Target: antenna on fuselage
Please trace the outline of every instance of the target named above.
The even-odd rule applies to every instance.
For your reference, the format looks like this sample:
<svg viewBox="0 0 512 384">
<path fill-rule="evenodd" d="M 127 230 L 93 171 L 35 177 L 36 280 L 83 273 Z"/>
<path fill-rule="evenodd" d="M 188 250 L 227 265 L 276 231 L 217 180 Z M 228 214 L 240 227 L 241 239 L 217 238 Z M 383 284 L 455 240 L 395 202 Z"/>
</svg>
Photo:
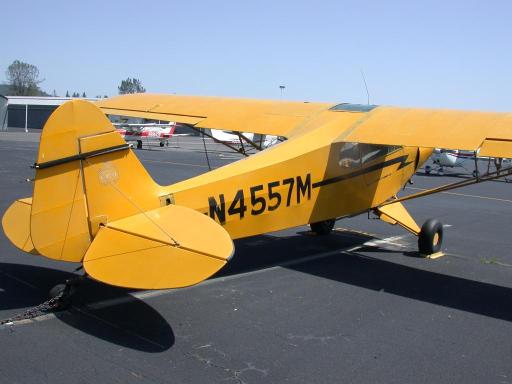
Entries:
<svg viewBox="0 0 512 384">
<path fill-rule="evenodd" d="M 370 105 L 370 97 L 368 89 L 367 84 L 365 77 L 364 72 L 362 68 L 360 68 L 360 70 L 364 84 L 367 96 L 367 104 Z"/>
</svg>

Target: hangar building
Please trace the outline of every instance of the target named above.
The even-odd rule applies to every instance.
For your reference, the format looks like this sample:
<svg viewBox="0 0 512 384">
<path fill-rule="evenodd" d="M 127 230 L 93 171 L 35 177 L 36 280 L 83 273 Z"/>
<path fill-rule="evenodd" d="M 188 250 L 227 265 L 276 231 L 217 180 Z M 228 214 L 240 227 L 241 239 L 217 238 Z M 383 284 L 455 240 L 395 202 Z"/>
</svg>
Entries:
<svg viewBox="0 0 512 384">
<path fill-rule="evenodd" d="M 31 129 L 42 129 L 49 116 L 57 107 L 72 98 L 62 97 L 25 96 L 2 96 L 0 99 L 0 120 L 0 128 L 4 130 L 8 128 L 21 128 L 26 130 Z M 7 99 L 7 116 L 2 117 L 2 100 Z M 93 101 L 98 100 L 95 98 L 85 98 L 86 100 Z"/>
</svg>

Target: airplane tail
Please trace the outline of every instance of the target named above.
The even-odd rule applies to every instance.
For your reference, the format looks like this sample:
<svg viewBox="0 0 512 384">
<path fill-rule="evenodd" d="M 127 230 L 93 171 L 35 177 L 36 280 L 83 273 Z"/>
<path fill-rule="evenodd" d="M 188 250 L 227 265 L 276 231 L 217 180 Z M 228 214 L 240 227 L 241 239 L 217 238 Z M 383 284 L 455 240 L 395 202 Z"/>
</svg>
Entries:
<svg viewBox="0 0 512 384">
<path fill-rule="evenodd" d="M 211 219 L 191 209 L 172 205 L 172 199 L 150 176 L 135 155 L 100 109 L 90 102 L 75 99 L 61 106 L 51 115 L 42 132 L 37 161 L 33 195 L 29 215 L 27 208 L 18 201 L 14 203 L 3 218 L 4 229 L 11 240 L 25 237 L 23 250 L 32 247 L 39 253 L 53 259 L 78 262 L 82 261 L 87 272 L 93 277 L 110 284 L 134 288 L 166 288 L 190 285 L 205 279 L 222 267 L 233 252 L 233 244 L 226 231 Z M 31 228 L 20 235 L 12 224 L 16 217 L 23 217 L 23 222 Z M 30 233 L 30 246 L 27 246 L 26 232 Z"/>
</svg>

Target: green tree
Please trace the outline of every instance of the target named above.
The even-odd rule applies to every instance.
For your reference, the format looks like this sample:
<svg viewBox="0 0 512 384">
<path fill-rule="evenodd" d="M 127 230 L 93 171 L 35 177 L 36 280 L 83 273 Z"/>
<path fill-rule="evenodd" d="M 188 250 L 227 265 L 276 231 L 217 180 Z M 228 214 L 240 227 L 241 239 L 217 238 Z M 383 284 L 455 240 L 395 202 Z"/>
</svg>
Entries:
<svg viewBox="0 0 512 384">
<path fill-rule="evenodd" d="M 10 89 L 11 94 L 14 96 L 34 96 L 42 93 L 38 86 L 43 80 L 39 79 L 39 69 L 34 65 L 17 60 L 15 60 L 8 68 L 6 71 L 6 76 Z"/>
<path fill-rule="evenodd" d="M 139 79 L 133 78 L 127 78 L 126 80 L 122 80 L 120 86 L 118 86 L 118 88 L 119 94 L 123 94 L 142 93 L 146 92 L 146 90 L 142 85 L 141 81 Z"/>
<path fill-rule="evenodd" d="M 69 98 L 70 96 L 69 91 L 66 91 L 66 96 L 65 97 Z"/>
<path fill-rule="evenodd" d="M 84 98 L 86 98 L 87 97 L 85 92 L 83 92 L 81 97 Z"/>
</svg>

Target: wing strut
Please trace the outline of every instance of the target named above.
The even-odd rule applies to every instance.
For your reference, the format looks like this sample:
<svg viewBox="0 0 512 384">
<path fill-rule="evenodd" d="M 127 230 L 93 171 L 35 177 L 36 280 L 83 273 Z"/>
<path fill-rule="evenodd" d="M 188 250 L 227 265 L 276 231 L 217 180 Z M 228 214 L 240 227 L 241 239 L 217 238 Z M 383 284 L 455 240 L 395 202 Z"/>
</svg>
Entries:
<svg viewBox="0 0 512 384">
<path fill-rule="evenodd" d="M 412 194 L 399 198 L 390 200 L 382 204 L 378 208 L 382 207 L 399 202 L 410 200 L 417 198 L 431 195 L 437 193 L 444 192 L 458 188 L 486 181 L 489 181 L 505 177 L 512 175 L 512 166 L 508 167 L 502 168 L 493 172 L 488 173 L 482 176 L 477 173 L 476 177 L 461 181 L 444 185 L 439 187 L 427 190 Z"/>
<path fill-rule="evenodd" d="M 198 128 L 191 125 L 186 125 L 190 128 L 198 132 L 203 135 L 208 137 L 217 143 L 222 144 L 231 149 L 235 152 L 239 153 L 247 157 L 250 156 L 243 150 L 235 147 L 227 143 L 221 141 L 217 139 L 208 133 L 203 129 Z"/>
<path fill-rule="evenodd" d="M 237 134 L 240 139 L 240 140 L 242 144 L 242 139 L 259 151 L 260 151 L 263 149 L 261 145 L 259 145 L 252 140 L 251 140 L 242 133 L 238 132 L 233 132 L 236 134 Z"/>
</svg>

